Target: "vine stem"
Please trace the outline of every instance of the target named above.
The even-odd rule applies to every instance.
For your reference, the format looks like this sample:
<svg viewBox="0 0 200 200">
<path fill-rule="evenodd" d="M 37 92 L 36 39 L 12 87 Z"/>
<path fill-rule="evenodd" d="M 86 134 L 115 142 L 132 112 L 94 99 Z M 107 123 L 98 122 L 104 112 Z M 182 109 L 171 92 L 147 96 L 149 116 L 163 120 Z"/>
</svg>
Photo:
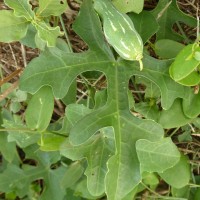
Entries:
<svg viewBox="0 0 200 200">
<path fill-rule="evenodd" d="M 60 15 L 59 17 L 63 31 L 64 31 L 65 37 L 67 41 L 69 49 L 71 53 L 73 52 L 72 48 L 68 35 L 67 30 L 66 30 L 62 16 Z"/>
<path fill-rule="evenodd" d="M 24 129 L 19 129 L 5 128 L 0 128 L 0 132 L 7 132 L 18 131 L 31 133 L 36 134 L 36 133 L 44 135 L 43 134 L 44 132 L 40 132 L 36 130 Z M 45 133 L 57 135 L 63 137 L 67 138 L 66 137 L 68 136 L 55 132 L 45 131 L 46 132 Z"/>
<path fill-rule="evenodd" d="M 179 198 L 173 197 L 163 196 L 158 193 L 154 191 L 141 181 L 140 183 L 148 190 L 153 194 L 155 195 L 155 198 L 157 198 L 169 200 L 187 200 L 184 198 Z"/>
</svg>

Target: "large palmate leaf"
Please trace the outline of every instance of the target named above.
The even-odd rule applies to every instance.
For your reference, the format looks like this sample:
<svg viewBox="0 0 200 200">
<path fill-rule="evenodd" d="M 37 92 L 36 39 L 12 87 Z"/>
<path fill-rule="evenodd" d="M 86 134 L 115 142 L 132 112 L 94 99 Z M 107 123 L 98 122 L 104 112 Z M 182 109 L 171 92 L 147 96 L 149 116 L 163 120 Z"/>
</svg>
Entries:
<svg viewBox="0 0 200 200">
<path fill-rule="evenodd" d="M 13 9 L 16 16 L 20 17 L 24 17 L 29 21 L 33 20 L 34 16 L 34 12 L 32 10 L 31 3 L 30 5 L 28 0 L 14 0 L 16 1 L 10 0 L 4 0 L 5 4 L 6 4 L 11 8 Z"/>
<path fill-rule="evenodd" d="M 133 74 L 148 78 L 156 84 L 160 88 L 162 97 L 162 104 L 165 108 L 169 108 L 177 97 L 185 98 L 185 94 L 184 87 L 179 85 L 169 78 L 168 67 L 170 61 L 161 61 L 145 56 L 144 61 L 144 71 L 141 72 L 135 62 L 131 62 L 120 60 L 115 61 L 103 37 L 99 19 L 93 9 L 91 0 L 84 0 L 81 10 L 73 28 L 89 46 L 89 51 L 82 53 L 69 53 L 61 54 L 56 56 L 46 52 L 39 57 L 35 59 L 28 65 L 23 74 L 20 81 L 20 88 L 27 91 L 34 93 L 43 85 L 50 85 L 56 98 L 63 98 L 66 94 L 69 88 L 76 76 L 85 71 L 100 71 L 105 74 L 107 81 L 107 99 L 105 104 L 97 106 L 96 109 L 90 111 L 81 116 L 81 112 L 85 110 L 80 107 L 80 117 L 77 121 L 72 117 L 78 112 L 75 108 L 75 114 L 67 114 L 72 125 L 69 137 L 63 144 L 61 150 L 63 155 L 74 160 L 78 160 L 86 157 L 88 162 L 88 167 L 86 173 L 88 180 L 88 188 L 90 192 L 96 195 L 106 192 L 108 200 L 121 200 L 133 191 L 142 179 L 141 171 L 135 145 L 138 140 L 143 139 L 149 142 L 164 142 L 164 132 L 161 126 L 153 121 L 140 119 L 132 115 L 129 110 L 128 81 Z M 180 159 L 177 155 L 176 162 Z M 169 145 L 173 144 L 170 139 Z M 114 137 L 110 137 L 114 133 Z"/>
<path fill-rule="evenodd" d="M 88 166 L 85 173 L 88 178 L 87 183 L 89 192 L 94 196 L 98 196 L 102 195 L 105 191 L 104 181 L 107 170 L 107 166 L 106 163 L 110 156 L 114 154 L 114 136 L 112 127 L 107 127 L 100 130 L 99 134 L 89 140 L 85 143 L 81 145 L 77 146 L 73 146 L 70 144 L 68 139 L 62 144 L 61 149 L 61 154 L 73 160 L 77 160 L 83 158 L 87 158 Z M 74 125 L 83 117 L 91 112 L 91 110 L 82 105 L 72 104 L 67 107 L 66 111 L 66 115 L 71 124 Z"/>
<path fill-rule="evenodd" d="M 43 17 L 47 17 L 52 15 L 54 16 L 58 16 L 62 14 L 65 10 L 67 6 L 67 5 L 66 1 L 60 0 L 39 0 L 39 7 L 36 13 L 38 16 Z"/>
<path fill-rule="evenodd" d="M 156 33 L 157 37 L 157 40 L 164 39 L 171 39 L 177 41 L 179 41 L 183 39 L 183 37 L 175 32 L 172 28 L 175 23 L 178 22 L 182 22 L 192 27 L 196 27 L 197 23 L 196 19 L 184 13 L 178 8 L 177 1 L 175 0 L 169 1 L 171 0 L 161 0 L 163 1 L 159 1 L 157 6 L 152 12 L 153 16 L 154 15 L 158 22 L 160 27 L 159 31 Z"/>
<path fill-rule="evenodd" d="M 43 85 L 50 85 L 56 98 L 63 98 L 66 94 L 68 90 L 70 85 L 73 81 L 77 75 L 84 71 L 93 70 L 100 70 L 100 66 L 102 66 L 102 64 L 111 63 L 110 58 L 112 56 L 111 52 L 109 48 L 105 42 L 101 30 L 100 21 L 95 11 L 91 12 L 92 8 L 91 2 L 90 4 L 86 1 L 74 25 L 74 30 L 75 28 L 82 38 L 89 46 L 92 51 L 80 54 L 68 53 L 63 53 L 59 58 L 54 55 L 46 53 L 42 54 L 37 58 L 30 63 L 28 68 L 24 72 L 20 80 L 20 87 L 24 90 L 34 93 Z M 36 82 L 33 85 L 33 80 Z M 75 25 L 79 23 L 82 25 Z"/>
<path fill-rule="evenodd" d="M 46 153 L 39 151 L 37 146 L 32 146 L 24 150 L 28 159 L 33 159 L 37 161 L 37 166 L 23 165 L 19 166 L 15 164 L 8 164 L 4 172 L 0 174 L 0 191 L 3 191 L 7 193 L 14 192 L 16 193 L 16 195 L 22 198 L 30 192 L 29 188 L 32 182 L 40 179 L 44 179 L 44 191 L 42 192 L 41 199 L 50 199 L 55 200 L 64 198 L 65 192 L 63 188 L 61 188 L 61 179 L 66 169 L 65 167 L 59 167 L 55 170 L 51 169 L 51 165 L 59 160 L 60 158 L 58 153 Z"/>
<path fill-rule="evenodd" d="M 10 42 L 17 41 L 23 38 L 26 34 L 28 27 L 28 23 L 26 19 L 20 17 L 16 18 L 13 12 L 14 11 L 2 10 L 0 12 L 0 41 L 3 42 Z"/>
</svg>

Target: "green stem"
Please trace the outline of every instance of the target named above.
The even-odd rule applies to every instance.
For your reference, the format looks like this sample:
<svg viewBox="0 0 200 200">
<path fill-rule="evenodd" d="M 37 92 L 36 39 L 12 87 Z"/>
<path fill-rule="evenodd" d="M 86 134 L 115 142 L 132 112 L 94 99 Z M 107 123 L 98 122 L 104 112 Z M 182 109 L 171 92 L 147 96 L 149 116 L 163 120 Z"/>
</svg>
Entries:
<svg viewBox="0 0 200 200">
<path fill-rule="evenodd" d="M 177 21 L 176 24 L 178 27 L 178 28 L 180 31 L 182 35 L 187 43 L 188 45 L 190 42 L 188 38 L 180 25 L 179 21 L 178 23 Z"/>
<path fill-rule="evenodd" d="M 140 182 L 143 186 L 153 194 L 155 195 L 155 199 L 161 198 L 159 199 L 173 200 L 188 200 L 184 198 L 179 198 L 173 197 L 163 196 L 154 191 L 145 184 L 142 182 Z"/>
<path fill-rule="evenodd" d="M 55 132 L 48 131 L 40 132 L 36 130 L 24 129 L 16 129 L 8 128 L 2 129 L 1 127 L 0 132 L 8 132 L 15 131 L 26 132 L 36 134 L 41 133 L 39 134 L 44 134 L 44 133 L 48 134 L 52 134 L 57 135 L 62 137 L 66 137 L 68 136 Z"/>
<path fill-rule="evenodd" d="M 171 137 L 178 131 L 180 127 L 177 128 L 171 133 L 169 137 Z"/>
<path fill-rule="evenodd" d="M 58 17 L 60 18 L 61 25 L 65 35 L 65 37 L 67 41 L 69 49 L 71 53 L 73 52 L 70 41 L 68 35 L 67 30 L 66 30 L 62 16 Z"/>
</svg>

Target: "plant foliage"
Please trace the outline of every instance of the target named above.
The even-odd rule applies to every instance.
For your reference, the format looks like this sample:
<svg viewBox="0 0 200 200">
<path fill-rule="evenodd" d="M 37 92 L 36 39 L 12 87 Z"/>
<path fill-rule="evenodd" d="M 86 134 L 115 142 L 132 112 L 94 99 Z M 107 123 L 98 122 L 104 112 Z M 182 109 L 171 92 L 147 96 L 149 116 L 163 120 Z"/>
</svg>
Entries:
<svg viewBox="0 0 200 200">
<path fill-rule="evenodd" d="M 137 61 L 129 61 L 121 58 L 107 42 L 104 36 L 104 28 L 100 17 L 94 8 L 92 0 L 83 0 L 80 10 L 73 25 L 73 29 L 88 46 L 88 50 L 78 53 L 73 53 L 61 37 L 63 33 L 57 23 L 52 23 L 52 19 L 59 20 L 62 14 L 68 7 L 66 1 L 50 0 L 39 0 L 36 8 L 32 9 L 32 4 L 27 0 L 4 0 L 5 4 L 12 10 L 0 10 L 0 42 L 7 42 L 20 41 L 23 45 L 40 48 L 40 55 L 32 60 L 24 70 L 19 80 L 19 87 L 6 98 L 10 103 L 9 109 L 5 101 L 1 103 L 1 121 L 0 150 L 2 157 L 2 162 L 0 168 L 0 190 L 7 199 L 13 199 L 17 197 L 25 199 L 50 199 L 54 200 L 71 199 L 95 199 L 106 198 L 110 200 L 128 200 L 135 199 L 138 194 L 148 188 L 151 192 L 155 190 L 161 179 L 173 189 L 165 196 L 157 194 L 157 199 L 198 199 L 200 190 L 190 188 L 190 184 L 196 184 L 199 188 L 200 179 L 194 176 L 191 180 L 191 168 L 188 157 L 182 153 L 174 143 L 172 130 L 179 131 L 180 137 L 189 137 L 191 133 L 188 129 L 192 126 L 199 128 L 200 98 L 198 91 L 194 92 L 190 86 L 198 86 L 200 81 L 199 70 L 200 60 L 199 56 L 200 50 L 198 38 L 194 41 L 171 29 L 174 24 L 182 22 L 193 28 L 197 26 L 197 20 L 181 11 L 178 6 L 176 1 L 160 0 L 155 8 L 151 12 L 143 9 L 144 1 L 127 1 L 128 7 L 123 0 L 114 0 L 113 4 L 122 12 L 133 22 L 144 43 L 143 62 L 142 72 Z M 83 100 L 80 104 L 76 103 L 76 91 L 75 80 L 79 76 L 85 79 L 92 76 L 94 79 L 98 73 L 106 77 L 106 89 L 98 91 L 87 84 L 90 94 L 87 100 Z M 62 102 L 66 107 L 64 115 L 55 121 L 54 114 L 54 99 Z M 139 95 L 139 99 L 134 99 L 130 89 L 132 83 L 134 88 L 142 86 L 145 95 Z M 152 47 L 156 55 L 152 56 L 146 47 Z M 18 114 L 25 106 L 25 111 L 22 115 Z M 150 41 L 156 36 L 155 45 Z M 4 83 L 0 91 L 6 87 Z M 174 48 L 171 53 L 168 48 Z"/>
</svg>

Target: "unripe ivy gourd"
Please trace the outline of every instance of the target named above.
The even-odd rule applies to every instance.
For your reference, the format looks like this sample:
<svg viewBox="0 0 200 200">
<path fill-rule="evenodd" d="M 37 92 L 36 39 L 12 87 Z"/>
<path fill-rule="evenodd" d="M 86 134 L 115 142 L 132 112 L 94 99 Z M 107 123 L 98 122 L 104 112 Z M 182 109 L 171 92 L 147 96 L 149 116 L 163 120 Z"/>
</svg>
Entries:
<svg viewBox="0 0 200 200">
<path fill-rule="evenodd" d="M 143 43 L 141 38 L 137 31 L 135 29 L 133 23 L 129 17 L 127 15 L 120 12 L 116 9 L 110 0 L 94 0 L 94 8 L 101 18 L 102 18 L 103 22 L 103 30 L 107 41 L 115 50 L 121 57 L 127 60 L 134 60 L 139 61 L 140 65 L 140 70 L 144 69 L 143 68 L 142 57 L 143 59 Z"/>
</svg>

